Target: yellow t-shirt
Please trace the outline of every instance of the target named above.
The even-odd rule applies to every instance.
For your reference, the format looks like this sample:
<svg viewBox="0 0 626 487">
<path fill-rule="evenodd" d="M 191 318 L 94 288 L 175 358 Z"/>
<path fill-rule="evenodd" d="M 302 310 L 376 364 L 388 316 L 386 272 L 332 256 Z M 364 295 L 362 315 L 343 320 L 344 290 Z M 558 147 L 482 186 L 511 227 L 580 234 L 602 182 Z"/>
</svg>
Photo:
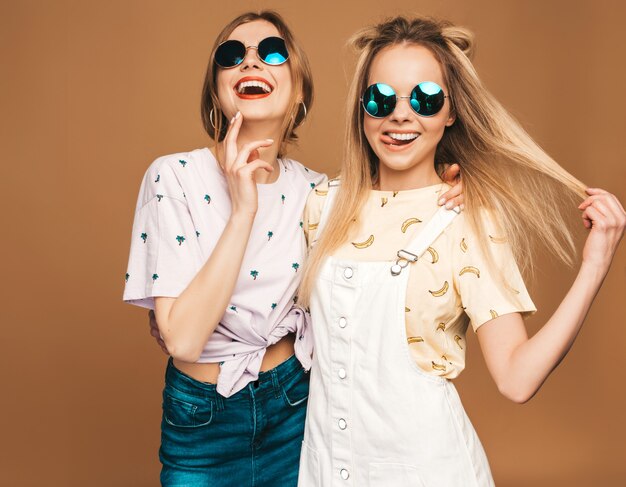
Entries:
<svg viewBox="0 0 626 487">
<path fill-rule="evenodd" d="M 405 314 L 407 335 L 412 357 L 420 368 L 430 373 L 450 379 L 457 377 L 465 366 L 466 332 L 470 321 L 474 330 L 486 322 L 500 315 L 516 312 L 527 313 L 536 311 L 506 240 L 493 231 L 494 225 L 486 221 L 494 265 L 489 266 L 474 234 L 462 212 L 434 242 L 418 261 L 410 265 Z M 372 190 L 352 231 L 347 242 L 334 253 L 336 258 L 367 261 L 395 261 L 397 251 L 411 243 L 438 208 L 437 200 L 449 187 L 442 183 L 434 186 L 397 192 Z M 328 188 L 325 182 L 309 195 L 304 215 L 304 228 L 309 244 L 315 240 L 317 228 Z M 503 269 L 501 276 L 493 266 Z"/>
</svg>

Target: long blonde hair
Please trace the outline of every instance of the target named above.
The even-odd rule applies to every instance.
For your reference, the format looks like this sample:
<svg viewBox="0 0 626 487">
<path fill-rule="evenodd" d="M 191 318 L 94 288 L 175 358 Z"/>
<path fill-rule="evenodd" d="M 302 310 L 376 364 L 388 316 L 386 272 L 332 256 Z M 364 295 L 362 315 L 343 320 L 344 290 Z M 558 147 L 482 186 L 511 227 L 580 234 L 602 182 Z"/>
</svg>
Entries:
<svg viewBox="0 0 626 487">
<path fill-rule="evenodd" d="M 227 40 L 231 33 L 240 25 L 256 21 L 265 21 L 271 23 L 278 31 L 280 35 L 285 41 L 289 56 L 288 64 L 294 88 L 286 116 L 281 127 L 281 137 L 279 143 L 279 157 L 284 155 L 288 145 L 297 141 L 296 129 L 302 124 L 313 103 L 313 84 L 312 75 L 308 59 L 304 51 L 296 40 L 285 21 L 277 12 L 270 10 L 263 10 L 258 12 L 247 12 L 238 16 L 225 26 L 216 38 L 209 57 L 203 88 L 201 102 L 201 115 L 204 127 L 209 136 L 217 142 L 221 142 L 224 138 L 229 124 L 221 109 L 217 92 L 217 73 L 220 68 L 215 65 L 215 51 L 220 44 Z"/>
<path fill-rule="evenodd" d="M 529 255 L 539 242 L 560 260 L 571 265 L 575 252 L 573 239 L 562 208 L 571 208 L 572 202 L 583 196 L 585 186 L 561 167 L 535 143 L 520 125 L 483 86 L 470 60 L 473 46 L 473 36 L 470 31 L 447 22 L 423 17 L 408 18 L 399 16 L 361 30 L 351 38 L 350 44 L 358 53 L 356 71 L 348 93 L 346 140 L 341 175 L 341 184 L 326 226 L 309 257 L 299 293 L 299 300 L 304 305 L 308 304 L 315 278 L 324 259 L 345 242 L 378 175 L 378 159 L 366 140 L 360 98 L 367 85 L 370 67 L 374 58 L 383 48 L 404 43 L 416 44 L 428 48 L 440 63 L 451 100 L 451 113 L 455 118 L 454 124 L 446 129 L 435 154 L 435 167 L 441 176 L 443 163 L 457 163 L 461 166 L 465 201 L 465 217 L 477 235 L 487 259 L 492 260 L 485 228 L 481 221 L 485 210 L 493 214 L 502 232 L 507 238 L 520 269 L 528 276 L 533 260 Z"/>
</svg>

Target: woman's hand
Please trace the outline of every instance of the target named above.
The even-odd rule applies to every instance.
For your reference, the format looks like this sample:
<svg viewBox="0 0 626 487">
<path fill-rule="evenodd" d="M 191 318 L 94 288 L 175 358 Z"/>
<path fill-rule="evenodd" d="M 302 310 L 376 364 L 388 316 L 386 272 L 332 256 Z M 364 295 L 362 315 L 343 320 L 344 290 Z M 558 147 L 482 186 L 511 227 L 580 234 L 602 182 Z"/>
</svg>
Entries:
<svg viewBox="0 0 626 487">
<path fill-rule="evenodd" d="M 224 140 L 224 151 L 225 159 L 223 163 L 223 169 L 228 186 L 232 207 L 232 215 L 239 214 L 255 215 L 258 208 L 258 196 L 254 172 L 261 168 L 269 172 L 273 172 L 273 166 L 267 162 L 258 158 L 258 149 L 262 147 L 270 147 L 273 143 L 272 139 L 251 142 L 238 149 L 237 140 L 243 120 L 242 114 L 238 111 L 231 121 L 230 125 Z"/>
<path fill-rule="evenodd" d="M 588 264 L 601 269 L 607 271 L 611 263 L 612 259 L 626 228 L 626 213 L 619 201 L 614 195 L 604 190 L 595 188 L 588 188 L 586 191 L 589 196 L 578 207 L 582 212 L 583 225 L 590 230 L 582 253 L 583 264 Z"/>
<path fill-rule="evenodd" d="M 153 310 L 149 310 L 149 319 L 150 335 L 153 336 L 165 354 L 169 355 L 169 352 L 165 344 L 165 343 L 161 337 L 158 327 L 155 314 Z"/>
<path fill-rule="evenodd" d="M 444 182 L 453 187 L 442 195 L 438 203 L 441 206 L 445 205 L 449 209 L 459 206 L 462 210 L 464 208 L 463 185 L 461 177 L 461 167 L 457 164 L 453 164 L 447 167 L 443 174 L 443 178 Z"/>
</svg>

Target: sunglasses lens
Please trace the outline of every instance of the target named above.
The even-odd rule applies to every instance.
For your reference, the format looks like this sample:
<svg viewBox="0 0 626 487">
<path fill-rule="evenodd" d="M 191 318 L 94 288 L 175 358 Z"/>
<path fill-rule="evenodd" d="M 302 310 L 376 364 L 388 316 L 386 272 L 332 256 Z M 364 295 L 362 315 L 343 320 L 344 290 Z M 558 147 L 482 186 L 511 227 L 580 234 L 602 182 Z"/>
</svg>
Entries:
<svg viewBox="0 0 626 487">
<path fill-rule="evenodd" d="M 261 60 L 267 64 L 272 65 L 279 65 L 285 63 L 288 58 L 288 52 L 284 40 L 278 37 L 268 37 L 261 41 L 258 46 L 258 54 Z"/>
<path fill-rule="evenodd" d="M 246 54 L 246 48 L 242 42 L 234 40 L 230 40 L 221 44 L 217 49 L 215 53 L 215 63 L 224 68 L 228 68 L 236 66 L 242 62 Z"/>
<path fill-rule="evenodd" d="M 377 83 L 368 87 L 365 91 L 362 98 L 362 103 L 365 110 L 370 116 L 378 118 L 383 118 L 393 112 L 396 102 L 396 95 L 392 88 L 388 85 L 381 83 Z"/>
<path fill-rule="evenodd" d="M 411 93 L 410 104 L 414 111 L 420 115 L 425 116 L 433 116 L 441 110 L 445 101 L 445 96 L 442 88 L 438 85 L 436 83 L 427 81 L 419 84 L 415 87 Z"/>
</svg>

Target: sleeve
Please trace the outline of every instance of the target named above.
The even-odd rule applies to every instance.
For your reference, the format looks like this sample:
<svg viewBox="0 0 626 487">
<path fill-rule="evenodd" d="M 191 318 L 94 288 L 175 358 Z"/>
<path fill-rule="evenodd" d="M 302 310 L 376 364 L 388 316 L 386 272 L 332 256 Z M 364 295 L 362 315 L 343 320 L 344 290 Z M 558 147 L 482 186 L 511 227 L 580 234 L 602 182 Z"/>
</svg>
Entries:
<svg viewBox="0 0 626 487">
<path fill-rule="evenodd" d="M 125 278 L 126 282 L 123 297 L 124 301 L 142 307 L 154 309 L 154 297 L 178 297 L 193 278 L 203 263 L 198 237 L 182 188 L 172 168 L 166 165 L 159 166 L 155 163 L 147 172 L 141 187 L 133 225 L 129 260 Z"/>
<path fill-rule="evenodd" d="M 483 324 L 501 315 L 518 312 L 526 316 L 536 311 L 536 307 L 530 297 L 510 247 L 505 238 L 498 234 L 491 220 L 485 216 L 486 231 L 489 241 L 487 245 L 491 255 L 491 260 L 486 258 L 474 233 L 467 224 L 461 225 L 463 230 L 455 235 L 453 242 L 453 254 L 457 257 L 453 260 L 455 284 L 459 292 L 464 310 L 468 316 L 475 331 Z"/>
<path fill-rule="evenodd" d="M 309 193 L 304 211 L 303 220 L 303 227 L 309 250 L 313 247 L 312 246 L 316 239 L 317 229 L 328 192 L 328 182 L 326 181 L 319 184 L 314 190 Z"/>
</svg>

